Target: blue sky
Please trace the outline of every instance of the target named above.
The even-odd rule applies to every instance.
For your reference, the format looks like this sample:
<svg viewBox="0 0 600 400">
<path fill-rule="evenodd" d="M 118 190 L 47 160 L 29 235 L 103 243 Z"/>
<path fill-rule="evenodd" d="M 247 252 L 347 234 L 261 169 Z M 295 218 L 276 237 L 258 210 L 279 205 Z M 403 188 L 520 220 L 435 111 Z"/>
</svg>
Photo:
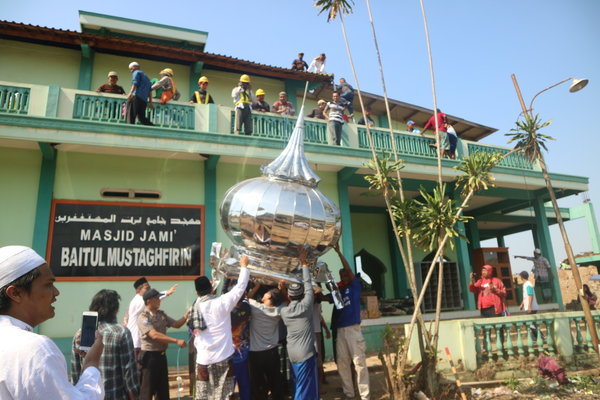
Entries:
<svg viewBox="0 0 600 400">
<path fill-rule="evenodd" d="M 513 127 L 521 110 L 509 75 L 515 72 L 527 105 L 537 91 L 568 77 L 587 77 L 591 83 L 581 92 L 570 94 L 566 83 L 545 93 L 535 100 L 534 109 L 546 120 L 554 120 L 545 133 L 558 139 L 551 143 L 546 157 L 549 171 L 590 177 L 590 198 L 595 204 L 597 220 L 600 208 L 599 132 L 592 120 L 600 101 L 600 1 L 594 0 L 452 0 L 425 0 L 435 72 L 438 105 L 444 112 L 498 129 L 497 133 L 485 139 L 484 143 L 506 145 L 505 133 Z M 328 54 L 327 71 L 354 84 L 338 20 L 328 23 L 324 15 L 319 16 L 311 1 L 200 1 L 138 2 L 109 0 L 88 2 L 61 0 L 49 2 L 22 0 L 4 3 L 1 19 L 62 29 L 79 30 L 78 9 L 205 31 L 209 33 L 206 51 L 287 68 L 298 51 L 304 51 L 308 60 L 322 52 Z M 432 99 L 423 22 L 419 0 L 371 2 L 390 97 L 432 109 Z M 365 2 L 358 1 L 345 21 L 361 89 L 378 94 L 382 92 Z M 575 253 L 591 250 L 586 224 L 582 220 L 566 223 Z M 511 254 L 530 254 L 534 244 L 529 233 L 506 237 Z M 558 262 L 566 256 L 556 227 L 551 227 L 554 249 Z M 560 201 L 562 207 L 582 204 L 582 195 Z M 528 262 L 514 260 L 513 272 L 531 268 Z M 495 246 L 495 241 L 483 245 Z"/>
</svg>

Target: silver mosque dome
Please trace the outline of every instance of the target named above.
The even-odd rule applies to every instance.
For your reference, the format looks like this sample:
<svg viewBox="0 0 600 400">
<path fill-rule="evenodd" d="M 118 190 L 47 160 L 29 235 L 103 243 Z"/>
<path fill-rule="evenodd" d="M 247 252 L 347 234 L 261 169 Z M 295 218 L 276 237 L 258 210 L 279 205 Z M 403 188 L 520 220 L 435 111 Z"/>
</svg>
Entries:
<svg viewBox="0 0 600 400">
<path fill-rule="evenodd" d="M 317 258 L 327 252 L 339 239 L 341 232 L 341 223 L 340 212 L 337 206 L 316 187 L 320 179 L 309 166 L 304 153 L 304 121 L 302 108 L 293 132 L 285 149 L 273 162 L 261 168 L 262 176 L 243 181 L 230 188 L 226 194 L 220 209 L 221 223 L 224 230 L 233 242 L 234 252 L 249 256 L 251 268 L 250 272 L 256 278 L 273 282 L 283 279 L 290 281 L 299 281 L 300 271 L 298 259 L 299 246 L 309 246 L 309 262 L 314 266 Z"/>
</svg>

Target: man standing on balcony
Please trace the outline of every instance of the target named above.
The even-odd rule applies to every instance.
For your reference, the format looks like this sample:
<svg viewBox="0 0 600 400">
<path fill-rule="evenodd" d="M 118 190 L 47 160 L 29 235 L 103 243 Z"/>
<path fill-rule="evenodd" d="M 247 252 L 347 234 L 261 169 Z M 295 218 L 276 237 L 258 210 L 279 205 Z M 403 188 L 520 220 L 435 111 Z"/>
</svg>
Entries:
<svg viewBox="0 0 600 400">
<path fill-rule="evenodd" d="M 412 120 L 408 120 L 406 124 L 407 124 L 407 130 L 408 132 L 416 134 L 420 134 L 422 132 L 417 128 L 415 126 L 415 122 Z"/>
<path fill-rule="evenodd" d="M 320 99 L 319 101 L 318 99 L 318 107 L 313 109 L 307 116 L 307 117 L 319 119 L 325 119 L 325 116 L 323 115 L 323 111 L 328 103 L 324 100 Z"/>
<path fill-rule="evenodd" d="M 328 133 L 329 131 L 328 143 L 331 144 L 340 145 L 343 125 L 344 121 L 343 117 L 343 113 L 346 106 L 344 102 L 342 101 L 338 92 L 333 92 L 332 97 L 333 101 L 326 104 L 323 114 L 328 120 Z"/>
<path fill-rule="evenodd" d="M 368 125 L 369 127 L 373 127 L 374 125 L 374 121 L 371 116 L 371 110 L 368 106 L 366 109 L 365 107 L 365 115 L 358 120 L 357 124 L 360 125 Z"/>
<path fill-rule="evenodd" d="M 207 89 L 209 84 L 209 80 L 206 76 L 202 76 L 198 81 L 199 90 L 194 91 L 194 93 L 191 97 L 189 101 L 190 104 L 215 104 L 211 95 L 207 93 Z"/>
<path fill-rule="evenodd" d="M 269 104 L 265 101 L 264 100 L 266 93 L 264 90 L 259 88 L 256 92 L 256 96 L 257 100 L 252 105 L 252 110 L 262 112 L 270 112 L 270 108 Z"/>
<path fill-rule="evenodd" d="M 537 294 L 539 294 L 546 304 L 552 300 L 552 288 L 551 283 L 553 278 L 551 265 L 548 260 L 542 256 L 540 249 L 536 248 L 533 257 L 521 256 L 517 255 L 513 257 L 532 261 L 534 265 L 532 270 L 535 280 L 535 287 Z"/>
<path fill-rule="evenodd" d="M 114 71 L 110 71 L 108 74 L 108 82 L 98 87 L 97 92 L 102 93 L 121 94 L 125 94 L 124 90 L 121 86 L 117 85 L 118 79 L 118 74 Z"/>
<path fill-rule="evenodd" d="M 128 95 L 127 112 L 127 122 L 130 124 L 135 124 L 137 118 L 144 125 L 154 126 L 154 125 L 146 116 L 146 107 L 154 108 L 152 104 L 152 99 L 150 95 L 151 91 L 151 83 L 148 77 L 140 68 L 139 64 L 134 61 L 129 64 L 129 69 L 132 73 L 132 86 Z"/>
<path fill-rule="evenodd" d="M 250 78 L 247 74 L 242 74 L 238 85 L 232 91 L 231 97 L 232 96 L 235 107 L 235 123 L 234 134 L 239 135 L 244 124 L 244 135 L 251 135 L 253 131 L 252 112 L 251 104 L 255 102 L 255 96 L 251 89 Z"/>
<path fill-rule="evenodd" d="M 442 151 L 446 154 L 450 149 L 450 145 L 447 132 L 446 123 L 446 114 L 442 113 L 439 108 L 437 111 L 437 125 L 435 115 L 432 115 L 420 133 L 422 135 L 429 129 L 434 130 L 436 135 L 439 135 L 439 141 Z"/>
<path fill-rule="evenodd" d="M 287 93 L 283 91 L 279 93 L 279 100 L 273 104 L 273 112 L 277 113 L 284 116 L 293 116 L 295 112 L 294 108 L 292 103 L 288 101 Z"/>
</svg>

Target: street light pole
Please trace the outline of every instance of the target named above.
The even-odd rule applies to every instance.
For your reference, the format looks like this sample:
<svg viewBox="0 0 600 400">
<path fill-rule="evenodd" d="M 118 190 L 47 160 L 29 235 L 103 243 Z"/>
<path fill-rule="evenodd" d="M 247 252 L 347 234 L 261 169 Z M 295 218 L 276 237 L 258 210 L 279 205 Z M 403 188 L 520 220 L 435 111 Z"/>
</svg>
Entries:
<svg viewBox="0 0 600 400">
<path fill-rule="evenodd" d="M 583 294 L 582 282 L 572 249 L 557 202 L 556 198 L 547 169 L 543 155 L 540 151 L 538 159 L 554 211 L 563 241 L 568 260 L 578 292 L 579 301 L 581 303 L 586 322 L 590 332 L 594 349 L 600 359 L 600 350 L 598 336 L 594 320 L 587 300 Z M 533 120 L 533 102 L 537 96 L 543 92 L 568 81 L 574 78 L 569 78 L 546 88 L 535 95 L 531 101 L 529 110 L 526 108 L 515 74 L 512 74 L 511 77 L 519 100 L 521 105 L 524 117 L 529 120 Z M 575 91 L 579 90 L 587 84 L 587 80 L 575 80 L 571 88 Z M 534 131 L 534 136 L 538 133 Z"/>
</svg>

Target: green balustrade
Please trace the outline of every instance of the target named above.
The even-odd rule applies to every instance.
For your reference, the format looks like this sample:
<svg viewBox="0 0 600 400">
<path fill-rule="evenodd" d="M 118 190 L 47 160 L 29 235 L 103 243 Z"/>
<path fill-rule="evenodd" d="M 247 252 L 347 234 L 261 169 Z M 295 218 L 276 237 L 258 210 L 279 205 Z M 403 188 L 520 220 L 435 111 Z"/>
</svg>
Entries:
<svg viewBox="0 0 600 400">
<path fill-rule="evenodd" d="M 514 168 L 519 169 L 530 170 L 534 170 L 534 165 L 529 161 L 521 154 L 516 153 L 512 153 L 501 161 L 499 165 L 503 167 Z M 499 152 L 506 154 L 510 152 L 510 149 L 501 148 L 490 146 L 486 146 L 474 143 L 468 143 L 468 153 L 471 154 L 478 151 L 490 153 Z"/>
<path fill-rule="evenodd" d="M 120 123 L 126 123 L 126 99 L 122 98 L 94 95 L 80 94 L 76 94 L 73 111 L 73 118 L 78 119 L 103 122 Z M 157 126 L 165 128 L 186 129 L 194 130 L 195 126 L 195 117 L 194 106 L 169 103 L 162 105 L 156 103 L 153 109 L 147 108 L 146 113 L 147 117 Z"/>
<path fill-rule="evenodd" d="M 252 136 L 262 137 L 276 139 L 287 141 L 291 135 L 297 121 L 297 117 L 282 116 L 257 112 L 252 114 L 253 124 L 253 132 Z M 306 120 L 304 122 L 304 132 L 305 142 L 319 144 L 327 144 L 327 126 L 326 122 L 321 122 Z M 231 111 L 231 116 L 230 133 L 234 133 L 235 121 L 235 111 Z"/>
<path fill-rule="evenodd" d="M 394 132 L 394 138 L 396 146 L 396 150 L 399 155 L 422 156 L 422 157 L 435 158 L 437 157 L 435 148 L 429 146 L 435 144 L 435 140 L 431 138 Z M 374 145 L 376 150 L 381 151 L 392 152 L 393 148 L 389 131 L 381 130 L 372 128 L 370 130 Z M 370 143 L 366 128 L 358 127 L 358 136 L 359 148 L 370 149 Z"/>
<path fill-rule="evenodd" d="M 26 114 L 28 113 L 28 109 L 30 97 L 30 88 L 8 86 L 0 85 L 0 112 L 7 113 Z"/>
<path fill-rule="evenodd" d="M 476 358 L 479 364 L 490 360 L 507 359 L 515 359 L 522 356 L 527 356 L 533 359 L 546 350 L 551 354 L 556 354 L 555 340 L 553 326 L 554 321 L 552 319 L 544 320 L 535 319 L 513 320 L 506 321 L 505 319 L 495 318 L 488 323 L 474 325 Z M 515 334 L 517 339 L 512 339 Z M 483 347 L 480 343 L 484 343 Z"/>
</svg>

